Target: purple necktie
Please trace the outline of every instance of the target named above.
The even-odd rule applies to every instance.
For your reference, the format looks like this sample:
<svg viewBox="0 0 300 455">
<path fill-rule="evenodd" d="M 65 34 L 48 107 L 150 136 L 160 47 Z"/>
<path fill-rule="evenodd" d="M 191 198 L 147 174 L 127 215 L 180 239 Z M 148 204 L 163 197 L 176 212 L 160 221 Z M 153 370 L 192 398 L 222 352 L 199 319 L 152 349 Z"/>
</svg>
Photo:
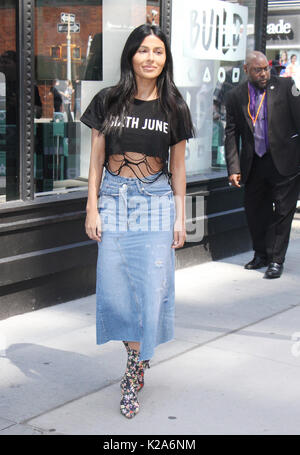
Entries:
<svg viewBox="0 0 300 455">
<path fill-rule="evenodd" d="M 267 110 L 267 103 L 266 99 L 268 94 L 266 94 L 257 119 L 255 125 L 253 125 L 255 148 L 255 152 L 258 156 L 262 157 L 266 152 L 269 145 L 268 141 Z M 252 123 L 255 118 L 264 92 L 261 92 L 248 81 L 248 85 L 250 100 L 250 111 L 252 118 Z"/>
<path fill-rule="evenodd" d="M 259 112 L 254 128 L 255 151 L 256 154 L 260 157 L 262 157 L 266 152 L 265 136 L 264 119 L 264 106 L 262 105 Z M 255 114 L 256 114 L 259 108 L 263 95 L 264 92 L 261 92 L 257 91 L 256 94 L 255 110 Z M 263 104 L 265 101 L 264 99 Z"/>
</svg>

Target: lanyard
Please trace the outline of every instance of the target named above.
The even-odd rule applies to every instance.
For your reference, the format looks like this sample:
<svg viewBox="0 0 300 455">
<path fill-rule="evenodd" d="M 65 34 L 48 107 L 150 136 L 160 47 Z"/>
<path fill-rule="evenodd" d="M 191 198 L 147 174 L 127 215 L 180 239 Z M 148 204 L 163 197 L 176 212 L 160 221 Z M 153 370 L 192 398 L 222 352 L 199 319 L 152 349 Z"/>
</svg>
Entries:
<svg viewBox="0 0 300 455">
<path fill-rule="evenodd" d="M 253 126 L 255 126 L 260 110 L 264 101 L 264 99 L 266 94 L 265 90 L 264 92 L 260 103 L 254 120 L 253 116 L 251 115 L 250 108 L 250 93 L 248 88 L 248 113 L 252 121 Z"/>
</svg>

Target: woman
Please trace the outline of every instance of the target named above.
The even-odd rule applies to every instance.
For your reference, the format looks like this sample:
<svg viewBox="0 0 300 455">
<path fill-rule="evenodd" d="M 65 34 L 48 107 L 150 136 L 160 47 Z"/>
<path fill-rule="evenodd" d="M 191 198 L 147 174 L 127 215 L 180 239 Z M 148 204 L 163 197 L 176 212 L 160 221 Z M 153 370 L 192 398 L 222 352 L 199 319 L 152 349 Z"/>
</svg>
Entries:
<svg viewBox="0 0 300 455">
<path fill-rule="evenodd" d="M 121 57 L 121 78 L 116 86 L 102 90 L 95 96 L 80 120 L 92 128 L 92 149 L 90 162 L 86 225 L 86 234 L 98 243 L 97 286 L 97 343 L 101 344 L 111 340 L 122 340 L 128 352 L 127 368 L 121 382 L 122 395 L 120 407 L 122 414 L 129 419 L 139 411 L 137 392 L 144 386 L 144 369 L 149 366 L 149 359 L 153 356 L 155 346 L 173 339 L 174 313 L 174 250 L 183 246 L 185 239 L 184 203 L 186 182 L 185 171 L 185 142 L 194 134 L 189 110 L 173 81 L 172 56 L 165 36 L 158 26 L 146 24 L 135 29 L 128 38 Z M 97 198 L 104 166 L 106 170 L 100 192 L 100 208 L 98 213 Z M 169 146 L 171 151 L 169 160 Z"/>
<path fill-rule="evenodd" d="M 280 54 L 280 58 L 279 61 L 282 66 L 282 68 L 280 72 L 280 76 L 282 76 L 284 75 L 286 70 L 286 66 L 288 65 L 288 55 L 286 50 L 282 50 Z"/>
<path fill-rule="evenodd" d="M 66 88 L 64 92 L 59 92 L 63 95 L 64 99 L 65 110 L 67 114 L 68 123 L 69 122 L 73 122 L 73 118 L 71 110 L 72 98 L 74 91 L 72 83 L 70 80 L 68 80 Z"/>
<path fill-rule="evenodd" d="M 290 77 L 294 78 L 296 77 L 297 69 L 297 55 L 293 54 L 292 54 L 290 59 L 291 61 L 291 62 L 286 68 L 286 70 L 284 74 L 285 77 Z"/>
</svg>

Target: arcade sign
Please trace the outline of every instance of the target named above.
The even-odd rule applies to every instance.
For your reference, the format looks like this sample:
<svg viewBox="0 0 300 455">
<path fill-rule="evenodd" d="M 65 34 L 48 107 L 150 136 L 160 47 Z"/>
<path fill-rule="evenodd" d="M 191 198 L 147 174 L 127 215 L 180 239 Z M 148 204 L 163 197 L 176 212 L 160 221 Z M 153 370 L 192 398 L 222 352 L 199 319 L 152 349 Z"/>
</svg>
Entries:
<svg viewBox="0 0 300 455">
<path fill-rule="evenodd" d="M 267 34 L 269 35 L 288 34 L 292 31 L 292 28 L 290 23 L 288 22 L 285 23 L 283 19 L 280 19 L 277 24 L 273 23 L 268 24 L 267 27 Z"/>
</svg>

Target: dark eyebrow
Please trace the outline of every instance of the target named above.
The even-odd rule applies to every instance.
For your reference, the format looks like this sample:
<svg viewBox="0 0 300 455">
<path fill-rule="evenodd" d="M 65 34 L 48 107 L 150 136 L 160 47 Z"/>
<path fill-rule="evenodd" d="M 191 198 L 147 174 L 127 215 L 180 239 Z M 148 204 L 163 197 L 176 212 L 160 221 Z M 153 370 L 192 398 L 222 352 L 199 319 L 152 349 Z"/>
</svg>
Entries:
<svg viewBox="0 0 300 455">
<path fill-rule="evenodd" d="M 155 50 L 159 49 L 164 50 L 164 47 L 160 46 L 154 47 Z M 149 47 L 144 45 L 140 45 L 139 49 L 142 48 L 149 49 Z"/>
<path fill-rule="evenodd" d="M 165 49 L 161 46 L 158 46 L 153 48 L 154 51 L 158 51 L 159 50 L 164 52 Z M 139 49 L 144 49 L 149 50 L 149 47 L 147 46 L 140 46 Z"/>
</svg>

